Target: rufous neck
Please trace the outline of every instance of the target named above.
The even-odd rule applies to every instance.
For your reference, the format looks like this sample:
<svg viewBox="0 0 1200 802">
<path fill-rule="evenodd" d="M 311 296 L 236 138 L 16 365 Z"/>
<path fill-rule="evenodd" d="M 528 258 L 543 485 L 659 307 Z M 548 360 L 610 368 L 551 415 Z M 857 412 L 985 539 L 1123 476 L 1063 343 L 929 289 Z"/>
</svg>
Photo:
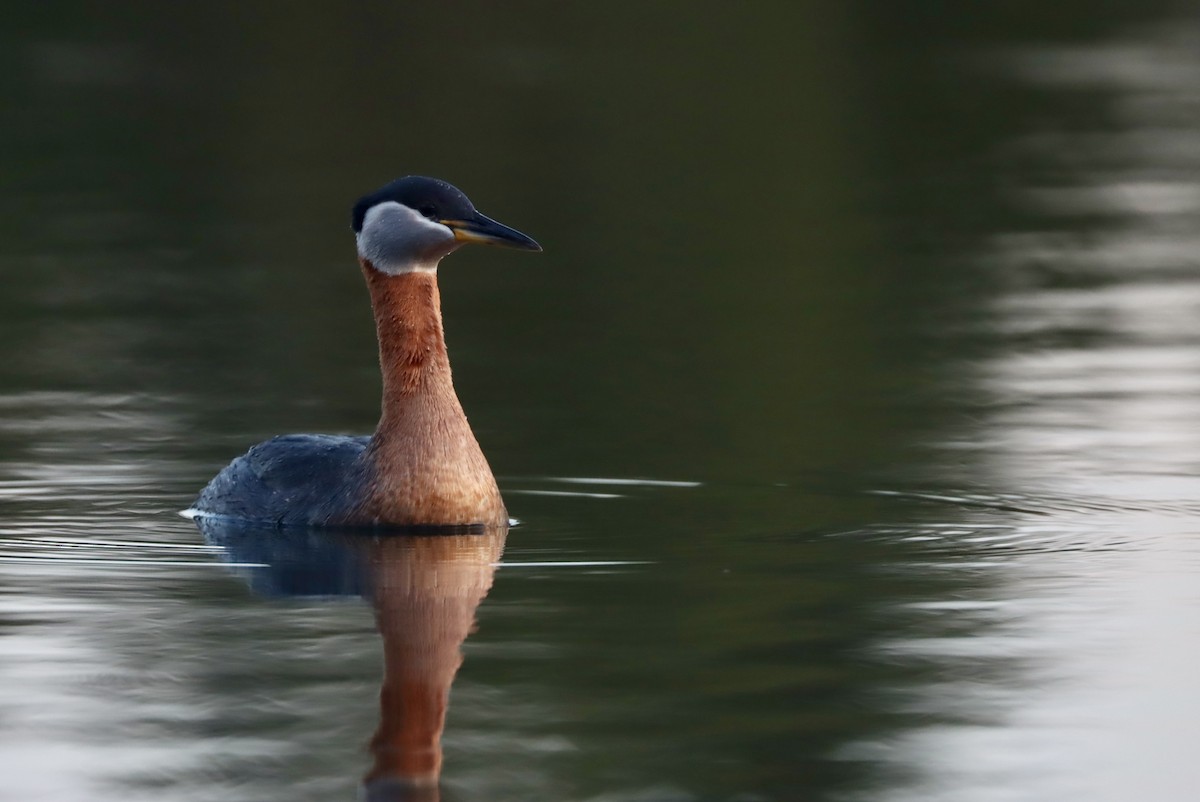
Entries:
<svg viewBox="0 0 1200 802">
<path fill-rule="evenodd" d="M 445 344 L 436 271 L 417 271 L 389 274 L 377 270 L 365 261 L 362 265 L 368 286 L 377 330 L 383 385 L 383 404 L 384 416 L 407 398 L 442 387 L 450 387 L 450 368 Z"/>
</svg>

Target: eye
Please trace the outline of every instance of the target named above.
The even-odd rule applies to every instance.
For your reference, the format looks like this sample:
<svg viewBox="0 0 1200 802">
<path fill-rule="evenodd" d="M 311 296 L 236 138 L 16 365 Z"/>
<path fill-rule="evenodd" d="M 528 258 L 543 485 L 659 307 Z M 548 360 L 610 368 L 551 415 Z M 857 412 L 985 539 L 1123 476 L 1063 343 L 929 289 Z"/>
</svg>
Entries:
<svg viewBox="0 0 1200 802">
<path fill-rule="evenodd" d="M 432 205 L 427 204 L 421 206 L 418 210 L 421 215 L 429 219 L 436 219 L 437 215 L 436 208 Z"/>
</svg>

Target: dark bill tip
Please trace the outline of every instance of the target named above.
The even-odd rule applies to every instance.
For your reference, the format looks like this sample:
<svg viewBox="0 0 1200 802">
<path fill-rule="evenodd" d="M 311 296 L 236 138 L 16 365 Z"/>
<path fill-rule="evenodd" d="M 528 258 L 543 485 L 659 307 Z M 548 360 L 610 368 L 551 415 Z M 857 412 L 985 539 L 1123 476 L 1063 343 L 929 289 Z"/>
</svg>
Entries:
<svg viewBox="0 0 1200 802">
<path fill-rule="evenodd" d="M 472 220 L 441 220 L 442 224 L 450 228 L 458 241 L 494 245 L 532 251 L 542 251 L 541 247 L 536 241 L 524 234 L 478 213 Z"/>
</svg>

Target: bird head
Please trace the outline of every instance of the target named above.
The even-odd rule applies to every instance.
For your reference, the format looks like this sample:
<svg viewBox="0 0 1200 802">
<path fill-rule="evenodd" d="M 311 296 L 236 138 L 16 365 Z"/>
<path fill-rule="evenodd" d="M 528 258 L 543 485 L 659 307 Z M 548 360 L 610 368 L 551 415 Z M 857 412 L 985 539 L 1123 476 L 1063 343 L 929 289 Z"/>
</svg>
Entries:
<svg viewBox="0 0 1200 802">
<path fill-rule="evenodd" d="M 396 180 L 359 199 L 353 209 L 352 223 L 360 258 L 385 274 L 435 270 L 440 259 L 469 242 L 538 251 L 542 249 L 533 239 L 478 212 L 464 193 L 445 181 L 421 176 L 408 176 Z"/>
</svg>

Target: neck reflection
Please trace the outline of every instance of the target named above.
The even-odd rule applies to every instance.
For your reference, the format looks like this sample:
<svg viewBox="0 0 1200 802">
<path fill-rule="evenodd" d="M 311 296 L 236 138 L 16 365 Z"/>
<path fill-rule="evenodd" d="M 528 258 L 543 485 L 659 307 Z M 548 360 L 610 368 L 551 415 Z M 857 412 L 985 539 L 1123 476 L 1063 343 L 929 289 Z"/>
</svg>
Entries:
<svg viewBox="0 0 1200 802">
<path fill-rule="evenodd" d="M 384 674 L 380 696 L 380 723 L 369 744 L 374 762 L 364 779 L 367 800 L 417 800 L 431 802 L 441 799 L 438 785 L 442 764 L 442 736 L 452 683 L 462 661 L 461 645 L 474 628 L 477 608 L 492 586 L 495 567 L 503 551 L 507 528 L 491 528 L 471 534 L 370 534 L 330 531 L 287 531 L 200 519 L 196 522 L 209 542 L 221 547 L 234 563 L 262 565 L 242 572 L 254 591 L 267 596 L 362 596 L 371 602 L 384 647 Z"/>
<path fill-rule="evenodd" d="M 441 739 L 451 683 L 462 661 L 461 645 L 473 629 L 476 609 L 492 585 L 495 563 L 499 560 L 506 532 L 477 535 L 387 538 L 375 540 L 369 547 L 373 600 L 377 624 L 384 642 L 384 680 L 380 698 L 382 719 L 371 744 L 375 762 L 366 779 L 369 784 L 378 780 L 397 780 L 416 785 L 436 785 L 442 765 Z"/>
</svg>

